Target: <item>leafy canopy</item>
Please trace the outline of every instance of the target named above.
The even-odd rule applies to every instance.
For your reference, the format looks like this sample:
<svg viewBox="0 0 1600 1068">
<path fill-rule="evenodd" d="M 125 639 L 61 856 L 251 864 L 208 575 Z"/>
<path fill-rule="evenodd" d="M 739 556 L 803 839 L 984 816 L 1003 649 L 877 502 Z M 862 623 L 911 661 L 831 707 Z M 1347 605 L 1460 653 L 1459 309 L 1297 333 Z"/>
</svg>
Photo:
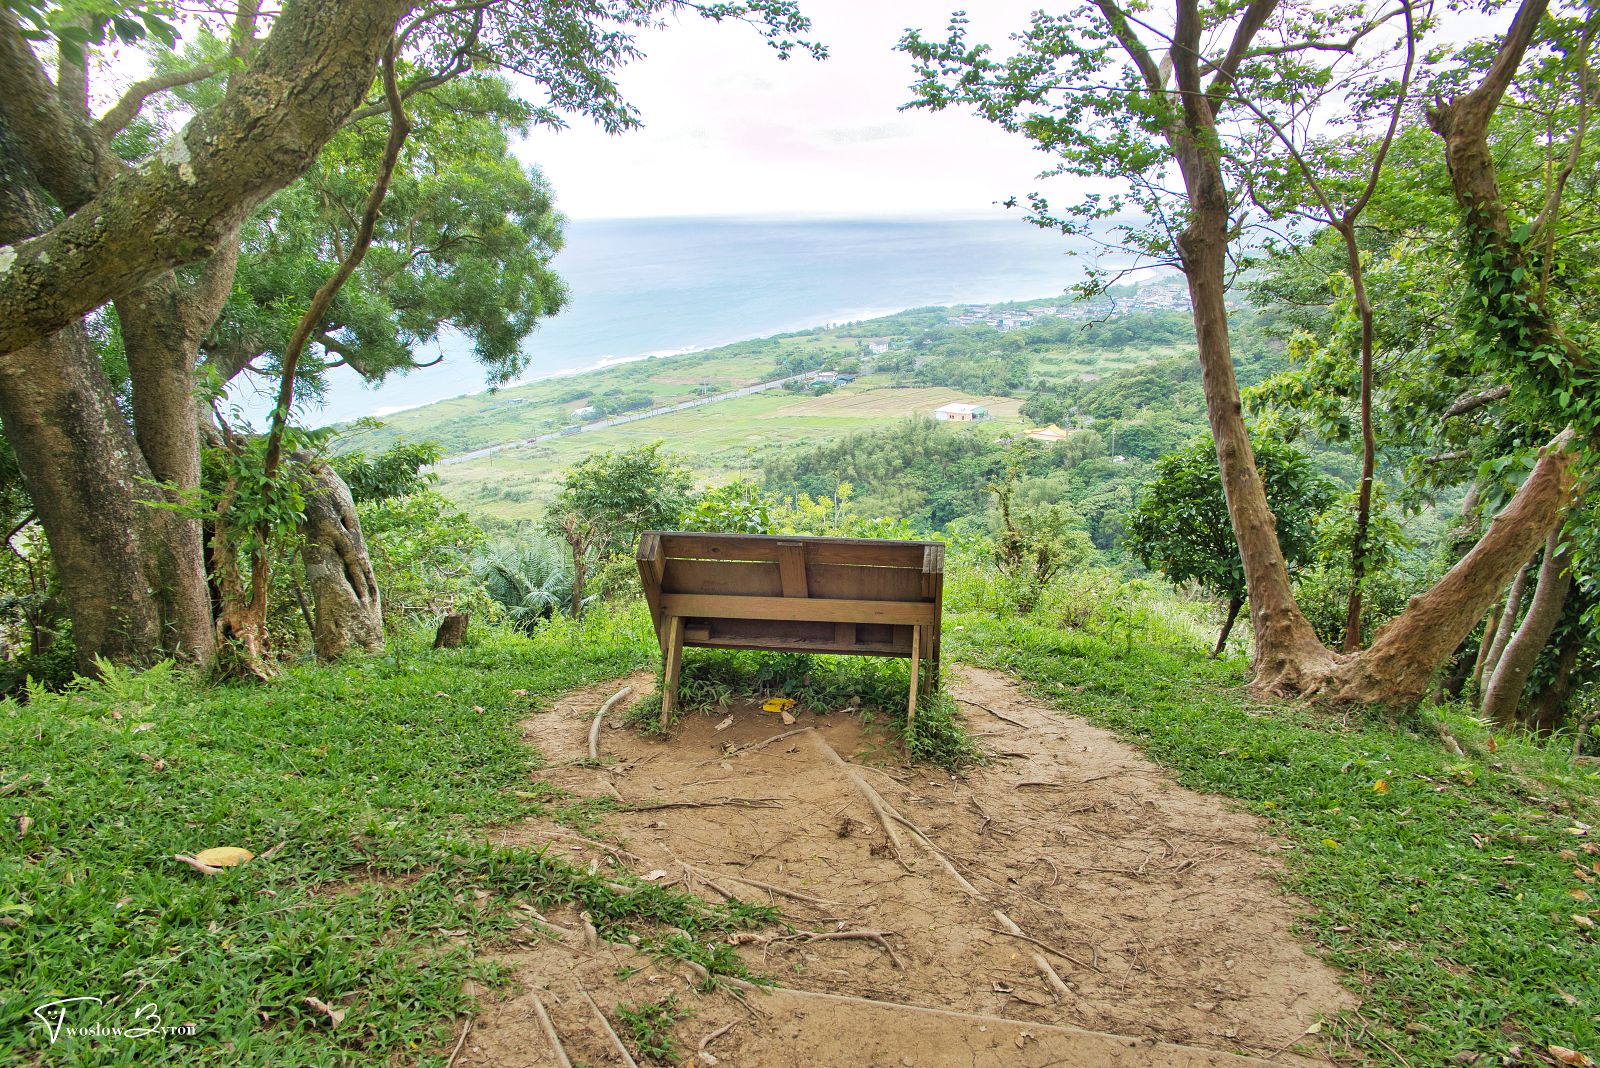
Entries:
<svg viewBox="0 0 1600 1068">
<path fill-rule="evenodd" d="M 1167 576 L 1175 584 L 1193 583 L 1218 596 L 1243 599 L 1247 594 L 1243 562 L 1232 530 L 1213 443 L 1209 436 L 1159 460 L 1155 476 L 1138 497 L 1127 532 L 1130 546 L 1140 563 Z M 1258 434 L 1252 443 L 1269 502 L 1276 518 L 1278 537 L 1287 563 L 1292 567 L 1312 561 L 1317 549 L 1316 517 L 1333 501 L 1336 490 L 1331 481 L 1316 471 L 1308 455 L 1290 444 Z"/>
</svg>

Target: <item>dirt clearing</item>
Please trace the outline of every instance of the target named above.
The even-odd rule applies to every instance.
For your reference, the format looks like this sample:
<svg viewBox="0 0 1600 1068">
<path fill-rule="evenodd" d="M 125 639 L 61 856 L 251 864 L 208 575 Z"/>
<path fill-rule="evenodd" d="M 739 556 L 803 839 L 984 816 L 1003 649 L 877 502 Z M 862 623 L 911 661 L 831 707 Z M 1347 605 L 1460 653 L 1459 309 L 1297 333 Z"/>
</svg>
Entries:
<svg viewBox="0 0 1600 1068">
<path fill-rule="evenodd" d="M 1312 1028 L 1318 1017 L 1354 1004 L 1333 970 L 1307 954 L 1291 932 L 1299 905 L 1274 886 L 1272 844 L 1258 820 L 1211 796 L 1195 794 L 1106 732 L 1037 705 L 1001 674 L 958 668 L 950 689 L 995 761 L 962 779 L 905 763 L 853 714 L 803 711 L 793 727 L 746 704 L 687 720 L 666 744 L 603 724 L 597 742 L 608 767 L 553 766 L 538 776 L 582 795 L 609 794 L 643 810 L 606 814 L 595 845 L 562 828 L 535 823 L 495 831 L 496 840 L 552 846 L 583 863 L 617 864 L 714 898 L 721 894 L 774 903 L 795 929 L 735 937 L 751 969 L 777 980 L 781 990 L 696 994 L 689 973 L 617 946 L 584 944 L 575 915 L 546 917 L 574 932 L 501 957 L 520 974 L 521 991 L 489 1006 L 467 1035 L 456 1064 L 483 1067 L 561 1063 L 539 1015 L 542 1007 L 573 1062 L 624 1065 L 589 1002 L 590 995 L 624 1037 L 614 1006 L 675 995 L 688 1016 L 673 1028 L 680 1057 L 697 1058 L 701 1040 L 732 1023 L 705 1045 L 700 1062 L 740 1065 L 1189 1065 L 1326 1063 Z M 527 739 L 554 765 L 585 759 L 594 712 L 621 682 L 573 694 L 526 724 Z M 629 681 L 639 693 L 653 682 L 643 674 Z"/>
</svg>

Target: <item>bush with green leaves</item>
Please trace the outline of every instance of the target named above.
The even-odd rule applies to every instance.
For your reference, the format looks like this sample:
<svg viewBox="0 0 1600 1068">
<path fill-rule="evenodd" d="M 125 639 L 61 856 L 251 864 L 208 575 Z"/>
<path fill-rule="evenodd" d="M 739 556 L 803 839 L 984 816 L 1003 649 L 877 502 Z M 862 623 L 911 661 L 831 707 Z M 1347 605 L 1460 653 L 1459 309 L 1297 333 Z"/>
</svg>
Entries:
<svg viewBox="0 0 1600 1068">
<path fill-rule="evenodd" d="M 1128 541 L 1138 561 L 1163 574 L 1176 585 L 1193 583 L 1210 594 L 1229 600 L 1230 612 L 1217 645 L 1220 652 L 1237 611 L 1247 597 L 1244 569 L 1230 519 L 1213 442 L 1209 436 L 1158 460 L 1154 477 L 1140 493 L 1128 527 Z M 1277 438 L 1259 434 L 1252 439 L 1258 473 L 1265 483 L 1266 496 L 1276 518 L 1277 538 L 1291 571 L 1312 562 L 1317 552 L 1316 518 L 1329 506 L 1337 491 L 1332 481 L 1317 471 L 1307 453 Z"/>
<path fill-rule="evenodd" d="M 471 564 L 488 539 L 464 512 L 431 488 L 409 494 L 358 503 L 357 509 L 387 618 L 410 612 L 429 614 L 445 611 L 483 611 L 489 604 Z"/>
<path fill-rule="evenodd" d="M 529 632 L 543 621 L 571 611 L 572 571 L 563 549 L 549 542 L 540 540 L 531 542 L 501 543 L 486 548 L 475 557 L 472 565 L 474 575 L 488 596 L 505 611 L 507 617 L 518 629 Z"/>
</svg>

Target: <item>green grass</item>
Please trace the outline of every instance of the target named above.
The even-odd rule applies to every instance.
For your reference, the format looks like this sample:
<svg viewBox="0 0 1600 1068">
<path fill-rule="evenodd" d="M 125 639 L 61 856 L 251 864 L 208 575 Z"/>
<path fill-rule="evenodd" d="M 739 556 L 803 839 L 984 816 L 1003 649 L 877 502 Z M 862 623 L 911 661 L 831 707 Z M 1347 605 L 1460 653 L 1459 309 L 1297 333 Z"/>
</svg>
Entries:
<svg viewBox="0 0 1600 1068">
<path fill-rule="evenodd" d="M 679 1006 L 675 995 L 668 995 L 656 1001 L 629 1005 L 618 1003 L 615 1013 L 627 1029 L 639 1054 L 647 1059 L 664 1064 L 678 1063 L 679 1055 L 673 1035 L 673 1028 L 690 1014 Z"/>
<path fill-rule="evenodd" d="M 1598 774 L 1575 766 L 1559 751 L 1501 737 L 1491 753 L 1489 737 L 1475 721 L 1450 709 L 1427 709 L 1398 721 L 1334 716 L 1301 704 L 1257 704 L 1242 693 L 1243 661 L 1205 659 L 1200 641 L 1176 642 L 1158 619 L 1135 623 L 1146 635 L 1129 641 L 1120 624 L 1065 628 L 1047 613 L 1025 621 L 970 613 L 947 617 L 948 652 L 965 660 L 1014 673 L 1051 704 L 1115 731 L 1174 772 L 1189 788 L 1233 797 L 1268 821 L 1286 843 L 1285 887 L 1310 903 L 1304 928 L 1330 962 L 1347 971 L 1347 983 L 1364 1004 L 1324 1029 L 1356 1059 L 1382 1064 L 1545 1063 L 1541 1057 L 1515 1053 L 1561 1045 L 1600 1056 L 1600 943 L 1573 915 L 1600 918 L 1594 897 L 1600 897 L 1596 831 Z M 1436 725 L 1441 716 L 1467 749 L 1467 758 L 1452 756 L 1441 744 Z M 1453 1061 L 1462 1052 L 1494 1059 Z"/>
<path fill-rule="evenodd" d="M 597 802 L 565 796 L 536 782 L 537 758 L 521 741 L 515 725 L 558 693 L 638 668 L 651 658 L 646 625 L 633 613 L 547 628 L 531 639 L 485 628 L 464 648 L 432 653 L 418 639 L 402 643 L 394 655 L 329 668 L 293 667 L 271 686 L 202 689 L 165 668 L 0 707 L 0 1014 L 0 1060 L 46 1058 L 50 1064 L 303 1064 L 442 1063 L 450 1023 L 471 1008 L 462 980 L 499 978 L 475 956 L 527 922 L 515 905 L 576 903 L 605 934 L 638 934 L 649 952 L 680 957 L 675 928 L 702 943 L 710 933 L 769 924 L 772 910 L 739 903 L 720 906 L 604 871 L 598 877 L 535 851 L 486 845 L 480 829 L 538 814 L 582 826 Z M 31 1012 L 47 1000 L 102 997 L 103 1006 L 73 1005 L 67 1025 L 133 1028 L 141 1006 L 155 1004 L 165 1026 L 198 1025 L 194 1037 L 98 1039 L 61 1035 L 54 1047 Z M 208 878 L 172 858 L 222 844 L 272 854 Z M 703 955 L 702 965 L 747 976 L 739 961 Z M 347 1013 L 336 1029 L 307 997 Z"/>
</svg>

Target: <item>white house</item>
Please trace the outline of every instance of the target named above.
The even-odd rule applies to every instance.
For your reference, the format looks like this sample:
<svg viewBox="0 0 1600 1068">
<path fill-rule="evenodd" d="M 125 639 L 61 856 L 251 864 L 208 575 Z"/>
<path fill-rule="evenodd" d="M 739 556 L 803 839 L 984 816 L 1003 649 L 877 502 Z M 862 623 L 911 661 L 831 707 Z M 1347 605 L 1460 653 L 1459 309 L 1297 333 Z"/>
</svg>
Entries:
<svg viewBox="0 0 1600 1068">
<path fill-rule="evenodd" d="M 935 420 L 942 421 L 974 422 L 987 418 L 988 413 L 981 405 L 953 402 L 937 409 L 933 412 Z"/>
</svg>

